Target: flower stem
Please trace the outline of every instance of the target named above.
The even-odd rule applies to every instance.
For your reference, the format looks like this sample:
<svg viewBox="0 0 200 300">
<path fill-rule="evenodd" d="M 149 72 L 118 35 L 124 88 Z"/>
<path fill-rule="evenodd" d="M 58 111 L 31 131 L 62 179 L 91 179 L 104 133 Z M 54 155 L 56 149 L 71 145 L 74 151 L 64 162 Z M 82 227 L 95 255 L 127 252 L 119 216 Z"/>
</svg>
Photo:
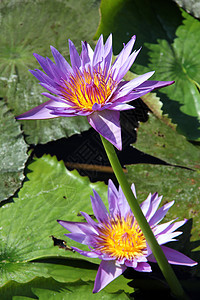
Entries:
<svg viewBox="0 0 200 300">
<path fill-rule="evenodd" d="M 119 161 L 113 145 L 102 136 L 100 135 L 102 142 L 113 170 L 126 198 L 133 213 L 147 241 L 148 245 L 149 245 L 156 260 L 170 288 L 172 293 L 179 299 L 188 299 L 173 270 L 169 264 L 164 254 L 153 233 L 139 205 L 132 192 L 131 187 L 128 182 Z"/>
</svg>

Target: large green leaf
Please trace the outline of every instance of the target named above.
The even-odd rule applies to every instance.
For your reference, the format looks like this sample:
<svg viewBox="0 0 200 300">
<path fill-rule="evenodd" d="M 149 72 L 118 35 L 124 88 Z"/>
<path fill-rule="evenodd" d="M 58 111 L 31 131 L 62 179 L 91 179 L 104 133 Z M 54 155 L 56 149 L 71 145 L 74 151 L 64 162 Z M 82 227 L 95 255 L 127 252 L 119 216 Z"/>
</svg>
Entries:
<svg viewBox="0 0 200 300">
<path fill-rule="evenodd" d="M 98 3 L 88 0 L 72 0 L 68 1 L 40 0 L 38 1 L 4 1 L 0 4 L 2 13 L 1 24 L 1 57 L 0 61 L 1 83 L 1 95 L 7 98 L 9 108 L 14 109 L 14 114 L 17 115 L 48 100 L 39 94 L 45 90 L 39 86 L 37 79 L 32 76 L 27 69 L 34 69 L 39 67 L 39 65 L 31 53 L 35 52 L 43 56 L 53 57 L 50 50 L 50 45 L 56 47 L 63 55 L 69 59 L 68 42 L 69 37 L 81 51 L 81 40 L 86 40 L 94 45 L 92 38 L 98 24 L 99 13 L 98 10 Z M 43 143 L 66 136 L 78 133 L 89 128 L 86 118 L 76 117 L 78 118 L 66 118 L 42 121 L 35 121 L 23 122 L 23 126 L 28 143 L 32 144 Z"/>
<path fill-rule="evenodd" d="M 26 153 L 27 149 L 27 145 L 24 141 L 20 127 L 15 120 L 13 114 L 9 110 L 4 102 L 0 100 L 0 140 L 1 138 L 0 149 L 0 201 L 6 199 L 15 193 L 18 188 L 20 187 L 21 183 L 24 178 L 23 171 L 25 163 L 27 159 L 27 155 Z"/>
<path fill-rule="evenodd" d="M 185 137 L 179 134 L 171 128 L 171 123 L 167 124 L 167 117 L 160 115 L 158 117 L 150 113 L 149 120 L 145 123 L 140 123 L 140 126 L 138 130 L 138 138 L 136 144 L 136 148 L 148 154 L 156 157 L 163 160 L 169 164 L 171 164 L 193 169 L 200 170 L 200 160 L 199 162 L 200 154 L 199 149 L 192 144 L 187 141 Z M 151 97 L 151 94 L 148 96 Z"/>
<path fill-rule="evenodd" d="M 176 4 L 171 1 L 165 1 L 161 4 L 158 0 L 149 1 L 145 0 L 127 0 L 123 1 L 103 0 L 101 3 L 101 21 L 96 34 L 96 38 L 102 33 L 107 36 L 109 32 L 113 32 L 114 42 L 114 50 L 116 54 L 121 50 L 122 42 L 127 42 L 133 34 L 137 34 L 137 39 L 136 48 L 143 47 L 132 69 L 135 73 L 140 74 L 152 70 L 156 71 L 153 79 L 160 80 L 176 80 L 175 84 L 162 90 L 162 94 L 161 101 L 164 103 L 163 108 L 164 113 L 168 113 L 173 122 L 178 124 L 177 129 L 183 133 L 189 140 L 200 140 L 199 122 L 200 118 L 200 101 L 199 90 L 200 82 L 199 67 L 200 57 L 199 48 L 200 44 L 199 39 L 200 24 L 198 20 L 194 18 L 185 12 L 180 10 Z"/>
<path fill-rule="evenodd" d="M 148 122 L 140 124 L 137 141 L 135 145 L 137 149 L 149 154 L 156 156 L 172 166 L 161 165 L 152 165 L 144 164 L 128 166 L 128 173 L 127 175 L 130 182 L 135 182 L 140 201 L 144 200 L 144 197 L 150 192 L 152 193 L 157 192 L 164 197 L 164 201 L 168 201 L 175 200 L 175 203 L 167 215 L 167 219 L 172 219 L 177 217 L 182 218 L 193 218 L 194 224 L 192 231 L 193 235 L 193 240 L 197 240 L 199 237 L 199 190 L 200 186 L 199 165 L 199 150 L 191 144 L 182 136 L 168 126 L 161 120 L 150 114 Z M 179 168 L 172 165 L 174 165 L 180 166 Z"/>
<path fill-rule="evenodd" d="M 150 68 L 154 68 L 156 72 L 155 77 L 158 80 L 166 80 L 168 79 L 175 80 L 175 84 L 161 91 L 162 92 L 166 93 L 167 97 L 163 97 L 163 111 L 168 112 L 173 121 L 178 124 L 178 128 L 189 140 L 200 140 L 200 95 L 199 91 L 200 85 L 200 75 L 198 70 L 200 69 L 200 54 L 199 50 L 200 46 L 200 42 L 198 37 L 200 29 L 200 22 L 183 11 L 183 17 L 185 18 L 183 25 L 179 26 L 176 32 L 177 37 L 172 44 L 171 44 L 164 40 L 159 40 L 157 45 L 148 45 L 148 48 L 152 51 L 149 53 L 151 62 L 149 65 Z"/>
<path fill-rule="evenodd" d="M 193 15 L 197 18 L 200 18 L 200 1 L 198 0 L 172 0 L 174 1 L 181 7 L 183 8 L 189 13 Z"/>
<path fill-rule="evenodd" d="M 80 255 L 72 252 L 63 250 L 53 246 L 53 240 L 48 236 L 53 235 L 59 238 L 64 238 L 65 229 L 56 222 L 57 219 L 63 219 L 77 221 L 83 221 L 82 217 L 76 216 L 81 210 L 92 214 L 92 209 L 90 201 L 90 197 L 93 188 L 101 192 L 102 197 L 106 198 L 106 186 L 102 183 L 94 184 L 90 183 L 88 177 L 80 177 L 76 171 L 72 172 L 67 171 L 63 163 L 59 162 L 54 158 L 44 157 L 32 163 L 29 167 L 28 180 L 24 183 L 23 187 L 19 192 L 17 198 L 14 198 L 14 202 L 3 206 L 0 211 L 1 219 L 1 243 L 0 247 L 1 259 L 1 285 L 11 278 L 21 282 L 26 281 L 26 277 L 30 280 L 32 275 L 33 277 L 37 274 L 42 276 L 51 271 L 45 270 L 44 264 L 27 265 L 27 275 L 26 275 L 24 262 L 43 257 L 56 256 L 62 255 L 67 257 L 80 258 Z M 72 244 L 78 246 L 78 242 Z M 39 270 L 36 273 L 35 269 Z"/>
<path fill-rule="evenodd" d="M 115 299 L 122 300 L 129 299 L 129 298 L 125 293 L 115 294 L 109 294 L 104 291 L 101 292 L 97 294 L 92 294 L 91 292 L 93 287 L 93 283 L 89 283 L 80 285 L 80 281 L 75 285 L 68 285 L 67 288 L 62 290 L 62 292 L 58 292 L 56 293 L 52 291 L 48 290 L 49 291 L 42 289 L 33 289 L 34 293 L 41 299 L 48 300 L 48 299 L 53 300 L 54 299 L 63 300 L 72 299 L 72 296 L 74 300 L 80 300 L 80 294 L 82 298 L 89 299 L 102 299 L 102 298 L 106 300 Z M 17 297 L 16 300 L 18 299 Z"/>
<path fill-rule="evenodd" d="M 58 238 L 65 239 L 64 235 L 67 231 L 55 221 L 61 219 L 75 221 L 85 221 L 82 217 L 76 216 L 80 211 L 84 211 L 90 214 L 93 213 L 89 195 L 93 194 L 92 189 L 98 191 L 107 206 L 107 188 L 105 184 L 101 183 L 90 183 L 88 177 L 81 177 L 77 171 L 69 172 L 65 167 L 63 162 L 58 162 L 56 159 L 46 155 L 42 158 L 38 159 L 28 166 L 28 170 L 27 179 L 18 194 L 17 198 L 14 198 L 14 202 L 3 206 L 0 211 L 1 225 L 0 238 L 1 242 L 0 247 L 0 268 L 1 272 L 0 281 L 1 286 L 11 279 L 21 283 L 27 282 L 38 276 L 48 277 L 52 277 L 60 282 L 73 282 L 80 279 L 86 281 L 95 279 L 97 269 L 98 265 L 90 262 L 100 263 L 98 259 L 92 259 L 82 260 L 79 254 L 54 247 L 50 234 Z M 108 291 L 115 292 L 121 289 L 129 290 L 127 284 L 127 279 L 120 277 L 117 282 L 114 281 Z M 68 239 L 69 244 L 79 247 L 80 244 L 73 242 Z M 84 249 L 89 250 L 86 246 L 81 246 Z"/>
<path fill-rule="evenodd" d="M 94 283 L 90 281 L 84 282 L 80 280 L 73 283 L 65 282 L 66 283 L 61 283 L 50 278 L 46 279 L 47 278 L 36 278 L 28 283 L 21 284 L 11 281 L 3 287 L 0 291 L 0 296 L 2 300 L 33 299 L 39 299 L 43 300 L 48 299 L 75 299 L 79 299 L 85 297 L 85 299 L 112 299 L 116 297 L 116 299 L 129 299 L 124 292 L 112 294 L 108 294 L 106 289 L 97 294 L 92 294 L 93 286 Z"/>
</svg>

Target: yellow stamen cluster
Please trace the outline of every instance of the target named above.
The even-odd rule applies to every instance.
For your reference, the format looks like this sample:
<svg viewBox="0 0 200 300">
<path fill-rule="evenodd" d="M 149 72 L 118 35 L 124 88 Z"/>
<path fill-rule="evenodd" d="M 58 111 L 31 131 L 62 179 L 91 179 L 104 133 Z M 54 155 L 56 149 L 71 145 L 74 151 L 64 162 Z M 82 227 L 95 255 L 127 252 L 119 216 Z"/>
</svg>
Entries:
<svg viewBox="0 0 200 300">
<path fill-rule="evenodd" d="M 82 72 L 78 69 L 75 74 L 71 74 L 70 78 L 64 82 L 64 87 L 62 87 L 62 94 L 65 99 L 73 103 L 72 108 L 76 108 L 83 109 L 92 110 L 92 108 L 95 103 L 103 105 L 109 97 L 113 90 L 116 85 L 116 83 L 113 79 L 110 72 L 106 72 L 106 67 L 103 71 L 99 66 L 96 70 L 91 70 L 89 69 Z"/>
<path fill-rule="evenodd" d="M 125 218 L 119 218 L 111 219 L 110 224 L 104 224 L 100 230 L 96 249 L 117 259 L 121 259 L 125 258 L 131 260 L 138 257 L 146 254 L 146 241 L 144 236 L 134 217 L 129 215 Z"/>
</svg>

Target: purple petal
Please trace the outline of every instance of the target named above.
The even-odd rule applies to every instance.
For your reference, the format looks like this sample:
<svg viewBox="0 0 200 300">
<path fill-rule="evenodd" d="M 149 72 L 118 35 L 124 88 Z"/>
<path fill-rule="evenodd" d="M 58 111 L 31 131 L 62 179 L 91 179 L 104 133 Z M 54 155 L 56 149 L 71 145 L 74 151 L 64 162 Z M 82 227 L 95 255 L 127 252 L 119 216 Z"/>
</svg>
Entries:
<svg viewBox="0 0 200 300">
<path fill-rule="evenodd" d="M 111 101 L 113 102 L 113 106 L 115 106 L 117 104 L 121 104 L 129 102 L 139 98 L 144 95 L 152 91 L 153 90 L 149 89 L 147 90 L 135 91 L 131 91 L 129 94 L 122 97 L 119 97 L 118 92 L 118 90 L 114 92 L 110 100 Z M 110 109 L 110 107 L 112 108 L 112 105 L 108 108 Z"/>
<path fill-rule="evenodd" d="M 118 74 L 116 78 L 117 81 L 119 81 L 123 78 L 130 68 L 134 62 L 137 56 L 141 49 L 141 47 L 138 51 L 134 51 L 127 59 L 125 63 L 123 65 L 119 70 Z"/>
<path fill-rule="evenodd" d="M 52 46 L 50 46 L 55 62 L 58 67 L 59 68 L 61 69 L 63 73 L 67 73 L 68 74 L 72 73 L 72 69 L 71 67 L 65 59 L 60 53 L 57 49 Z"/>
<path fill-rule="evenodd" d="M 150 193 L 147 198 L 146 200 L 141 203 L 140 207 L 145 217 L 146 217 L 147 214 L 150 206 L 151 204 L 151 197 L 152 197 L 151 193 Z"/>
<path fill-rule="evenodd" d="M 138 263 L 137 264 L 137 260 L 132 261 L 128 260 L 126 260 L 125 263 L 126 266 L 129 267 L 136 268 Z"/>
<path fill-rule="evenodd" d="M 73 70 L 76 70 L 78 67 L 78 70 L 81 66 L 81 60 L 77 51 L 72 41 L 70 40 L 68 40 L 69 44 L 70 57 L 71 63 Z"/>
<path fill-rule="evenodd" d="M 90 45 L 86 42 L 85 41 L 86 48 L 87 46 L 88 56 L 89 56 L 91 63 L 93 60 L 93 58 L 94 52 Z"/>
<path fill-rule="evenodd" d="M 132 183 L 131 188 L 132 191 L 135 198 L 137 199 L 136 190 L 134 183 Z"/>
<path fill-rule="evenodd" d="M 158 197 L 158 195 L 159 194 L 155 193 L 151 196 L 151 201 L 148 212 L 147 211 L 146 218 L 148 222 L 154 215 L 157 210 L 160 203 L 162 199 L 162 196 Z"/>
<path fill-rule="evenodd" d="M 169 248 L 165 246 L 161 246 L 162 249 L 167 259 L 170 264 L 179 265 L 193 266 L 197 265 L 197 262 L 194 261 L 185 255 L 180 252 L 173 249 Z M 152 253 L 148 258 L 148 260 L 152 262 L 156 262 L 156 260 Z"/>
<path fill-rule="evenodd" d="M 104 49 L 104 58 L 105 62 L 104 69 L 105 67 L 107 71 L 109 70 L 111 65 L 112 59 L 112 34 L 110 34 L 105 44 Z M 106 77 L 107 73 L 106 71 L 105 75 Z"/>
<path fill-rule="evenodd" d="M 86 245 L 91 245 L 91 241 L 93 241 L 93 238 L 85 234 L 77 233 L 68 233 L 70 234 L 66 234 L 64 235 L 71 239 L 79 243 Z"/>
<path fill-rule="evenodd" d="M 158 225 L 153 228 L 153 231 L 154 235 L 157 235 L 165 231 L 169 226 L 173 221 L 174 223 L 174 220 L 171 220 L 171 221 Z"/>
<path fill-rule="evenodd" d="M 160 224 L 162 225 L 157 225 L 154 229 L 153 231 L 155 236 L 156 235 L 160 234 L 169 233 L 175 231 L 175 230 L 183 225 L 187 222 L 187 219 L 185 219 L 185 220 L 177 222 L 176 222 L 172 224 L 175 220 L 172 220 L 166 223 Z"/>
<path fill-rule="evenodd" d="M 52 93 L 58 95 L 60 94 L 60 90 L 55 88 L 56 87 L 54 87 L 43 82 L 40 82 L 39 84 Z"/>
<path fill-rule="evenodd" d="M 95 112 L 87 117 L 90 125 L 105 138 L 113 144 L 116 148 L 120 150 L 122 149 L 121 130 L 119 118 L 121 114 L 117 111 L 112 111 L 104 110 L 100 112 Z"/>
<path fill-rule="evenodd" d="M 119 54 L 112 67 L 113 77 L 114 81 L 116 79 L 120 70 L 120 69 L 126 61 L 129 56 L 131 52 L 136 39 L 136 36 L 133 36 L 131 39 L 125 46 Z"/>
<path fill-rule="evenodd" d="M 144 82 L 136 88 L 138 89 L 136 90 L 145 89 L 156 89 L 168 86 L 174 83 L 174 81 L 151 81 L 149 80 Z"/>
<path fill-rule="evenodd" d="M 86 111 L 82 110 L 77 110 L 76 115 L 79 116 L 87 116 L 91 114 L 93 113 L 89 111 L 84 110 Z"/>
<path fill-rule="evenodd" d="M 122 190 L 121 186 L 119 186 L 119 195 L 117 205 L 118 203 L 118 209 L 120 213 L 120 214 L 122 217 L 126 217 L 127 214 L 131 214 L 132 212 L 124 194 Z"/>
<path fill-rule="evenodd" d="M 132 106 L 127 104 L 122 104 L 118 103 L 120 104 L 116 103 L 115 105 L 115 103 L 109 107 L 109 110 L 115 110 L 122 111 L 127 110 L 134 109 L 136 108 Z"/>
<path fill-rule="evenodd" d="M 103 260 L 100 264 L 96 277 L 94 285 L 93 293 L 96 293 L 100 291 L 101 290 L 112 281 L 119 276 L 125 271 L 126 267 L 127 266 L 123 265 L 117 266 L 115 261 L 105 261 Z"/>
<path fill-rule="evenodd" d="M 182 234 L 182 232 L 178 231 L 174 231 L 176 232 L 161 234 L 156 236 L 157 242 L 160 244 L 158 245 L 162 245 L 172 241 L 174 241 L 177 239 L 173 239 L 176 237 Z"/>
<path fill-rule="evenodd" d="M 37 60 L 42 68 L 45 72 L 50 78 L 54 79 L 54 76 L 51 71 L 49 67 L 49 64 L 48 64 L 46 59 L 38 54 L 34 53 L 33 54 L 34 56 Z"/>
<path fill-rule="evenodd" d="M 94 111 L 98 111 L 101 110 L 101 104 L 95 103 L 94 104 L 92 107 L 93 112 Z"/>
<path fill-rule="evenodd" d="M 108 219 L 109 215 L 107 210 L 102 200 L 98 194 L 95 190 L 93 190 L 94 196 L 95 197 L 89 196 L 91 197 L 91 201 L 94 214 L 96 218 L 99 222 L 108 222 Z"/>
<path fill-rule="evenodd" d="M 71 248 L 80 254 L 87 257 L 94 258 L 99 258 L 99 256 L 96 252 L 92 251 L 84 251 L 76 247 L 71 247 Z"/>
<path fill-rule="evenodd" d="M 46 92 L 42 92 L 44 93 L 41 93 L 41 95 L 45 95 L 44 96 L 53 100 L 57 102 L 61 102 L 65 103 L 66 107 L 67 105 L 71 105 L 71 103 L 70 102 L 66 100 L 61 98 L 62 97 L 52 95 L 52 94 Z"/>
<path fill-rule="evenodd" d="M 142 263 L 138 263 L 136 268 L 133 268 L 137 271 L 142 272 L 151 272 L 152 271 L 151 267 L 148 263 L 144 262 L 140 262 Z"/>
<path fill-rule="evenodd" d="M 82 70 L 85 69 L 87 69 L 87 66 L 90 65 L 91 65 L 90 57 L 89 57 L 88 53 L 87 44 L 86 42 L 82 42 L 82 46 L 81 59 Z"/>
<path fill-rule="evenodd" d="M 122 216 L 126 217 L 127 213 L 131 213 L 130 207 L 128 203 L 120 186 L 119 187 L 119 191 L 118 191 L 111 180 L 109 180 L 108 192 L 108 196 L 109 208 L 110 213 L 113 217 L 118 216 Z"/>
<path fill-rule="evenodd" d="M 174 203 L 174 201 L 172 201 L 166 204 L 158 210 L 156 212 L 149 222 L 149 225 L 152 226 L 158 224 L 164 217 L 169 209 Z"/>
<path fill-rule="evenodd" d="M 103 39 L 103 35 L 101 35 L 96 45 L 94 52 L 92 65 L 93 65 L 94 68 L 97 64 L 102 62 L 104 57 L 104 52 Z"/>
<path fill-rule="evenodd" d="M 97 228 L 97 224 L 88 214 L 84 212 L 80 212 L 85 219 L 86 219 L 87 223 L 91 226 L 93 231 L 95 232 L 93 233 L 97 233 L 96 228 Z"/>
<path fill-rule="evenodd" d="M 145 81 L 149 78 L 155 73 L 153 72 L 149 72 L 139 76 L 128 82 L 120 88 L 117 92 L 115 97 L 113 96 L 113 100 L 115 100 L 116 95 L 118 99 L 128 94 L 139 85 Z"/>
<path fill-rule="evenodd" d="M 41 70 L 36 69 L 34 70 L 29 70 L 31 74 L 35 76 L 40 82 L 45 83 L 49 86 L 51 86 L 58 90 L 59 89 L 59 85 L 51 78 L 41 71 Z"/>
<path fill-rule="evenodd" d="M 52 115 L 51 112 L 46 106 L 53 105 L 59 106 L 59 105 L 63 106 L 63 103 L 54 101 L 55 100 L 50 100 L 46 102 L 20 115 L 15 118 L 18 120 L 23 120 L 28 119 L 32 120 L 37 119 L 46 119 L 55 118 L 59 116 Z"/>
<path fill-rule="evenodd" d="M 50 70 L 54 77 L 54 81 L 59 84 L 60 84 L 60 80 L 63 78 L 66 79 L 66 77 L 65 73 L 62 72 L 61 69 L 59 69 L 47 56 L 46 60 L 49 66 L 49 70 Z"/>
<path fill-rule="evenodd" d="M 118 214 L 118 204 L 117 206 L 119 196 L 118 193 L 118 191 L 111 179 L 109 179 L 108 184 L 108 195 L 109 211 L 111 216 L 114 216 Z"/>
<path fill-rule="evenodd" d="M 83 231 L 84 227 L 86 228 L 90 228 L 91 230 L 92 226 L 86 223 L 80 222 L 74 222 L 59 220 L 57 220 L 58 223 L 69 231 L 73 233 L 79 233 L 84 234 L 85 232 Z M 84 225 L 81 227 L 80 229 L 80 225 Z"/>
</svg>

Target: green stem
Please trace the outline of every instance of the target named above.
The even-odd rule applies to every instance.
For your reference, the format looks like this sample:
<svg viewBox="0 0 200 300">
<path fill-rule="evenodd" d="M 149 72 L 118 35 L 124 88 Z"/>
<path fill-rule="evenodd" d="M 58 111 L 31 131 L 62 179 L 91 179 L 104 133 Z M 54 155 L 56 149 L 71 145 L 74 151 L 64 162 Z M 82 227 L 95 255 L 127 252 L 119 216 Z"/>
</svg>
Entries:
<svg viewBox="0 0 200 300">
<path fill-rule="evenodd" d="M 167 281 L 172 292 L 178 299 L 188 299 L 174 272 L 168 262 L 151 229 L 139 205 L 132 192 L 131 187 L 128 182 L 119 161 L 113 145 L 102 136 L 100 135 L 104 147 L 113 170 L 126 198 L 133 213 L 145 237 L 147 242 L 150 247 L 155 258 L 166 280 Z"/>
</svg>

